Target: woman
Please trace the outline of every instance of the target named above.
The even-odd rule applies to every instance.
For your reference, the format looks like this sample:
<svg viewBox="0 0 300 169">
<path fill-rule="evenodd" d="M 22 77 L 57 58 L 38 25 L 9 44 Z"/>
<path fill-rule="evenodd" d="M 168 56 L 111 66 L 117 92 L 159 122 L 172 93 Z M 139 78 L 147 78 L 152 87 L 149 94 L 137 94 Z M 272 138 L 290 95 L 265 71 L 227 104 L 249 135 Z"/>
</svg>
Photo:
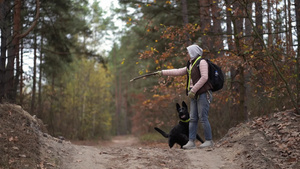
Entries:
<svg viewBox="0 0 300 169">
<path fill-rule="evenodd" d="M 195 142 L 197 130 L 199 118 L 204 130 L 205 142 L 199 146 L 201 148 L 213 146 L 211 127 L 208 118 L 208 114 L 210 103 L 212 99 L 211 89 L 212 87 L 208 80 L 208 64 L 206 60 L 201 58 L 203 51 L 198 45 L 189 45 L 187 49 L 190 59 L 187 64 L 187 66 L 182 68 L 158 71 L 157 74 L 161 75 L 170 76 L 181 76 L 186 75 L 188 76 L 187 81 L 187 95 L 191 98 L 190 109 L 189 135 L 189 140 L 187 144 L 182 147 L 185 149 L 189 149 L 196 148 Z"/>
</svg>

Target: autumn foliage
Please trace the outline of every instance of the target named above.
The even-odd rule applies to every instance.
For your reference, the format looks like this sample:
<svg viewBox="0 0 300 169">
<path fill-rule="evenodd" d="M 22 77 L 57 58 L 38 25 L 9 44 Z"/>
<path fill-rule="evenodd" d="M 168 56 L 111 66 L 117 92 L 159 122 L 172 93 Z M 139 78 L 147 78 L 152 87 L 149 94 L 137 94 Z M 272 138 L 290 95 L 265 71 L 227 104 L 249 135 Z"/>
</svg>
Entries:
<svg viewBox="0 0 300 169">
<path fill-rule="evenodd" d="M 293 44 L 293 42 L 286 43 L 286 40 L 278 30 L 274 33 L 265 34 L 261 31 L 262 27 L 258 26 L 259 20 L 254 24 L 253 19 L 262 15 L 258 10 L 255 16 L 249 16 L 249 11 L 254 10 L 246 7 L 252 3 L 246 4 L 242 1 L 236 1 L 230 6 L 226 0 L 224 3 L 219 3 L 219 7 L 211 5 L 212 13 L 222 11 L 227 13 L 227 15 L 220 15 L 224 24 L 228 21 L 234 25 L 229 25 L 232 32 L 225 31 L 215 32 L 215 30 L 223 30 L 216 28 L 217 22 L 214 18 L 209 18 L 208 22 L 213 21 L 213 25 L 203 23 L 199 24 L 196 22 L 183 25 L 168 25 L 155 23 L 153 18 L 147 26 L 147 30 L 146 35 L 155 32 L 159 32 L 160 36 L 152 45 L 147 47 L 144 51 L 139 53 L 139 58 L 143 61 L 155 66 L 153 71 L 164 69 L 180 68 L 185 66 L 188 59 L 186 48 L 190 43 L 196 43 L 204 49 L 203 57 L 208 58 L 222 67 L 226 77 L 225 87 L 222 90 L 213 94 L 213 103 L 211 104 L 210 117 L 215 135 L 221 135 L 225 132 L 227 127 L 237 124 L 240 121 L 248 120 L 253 117 L 288 108 L 296 107 L 297 93 L 299 94 L 297 87 L 299 79 L 299 71 L 297 68 L 297 60 L 296 53 L 290 46 L 287 51 L 285 46 Z M 189 99 L 184 94 L 185 89 L 186 77 L 160 77 L 156 86 L 149 86 L 148 90 L 142 94 L 135 95 L 139 98 L 135 104 L 134 108 L 135 114 L 133 117 L 133 133 L 140 133 L 151 132 L 154 126 L 163 126 L 167 128 L 176 122 L 174 103 Z M 264 25 L 271 31 L 270 25 Z M 219 8 L 227 6 L 226 10 Z M 267 8 L 276 8 L 268 6 L 263 6 Z M 244 20 L 247 25 L 242 25 Z"/>
</svg>

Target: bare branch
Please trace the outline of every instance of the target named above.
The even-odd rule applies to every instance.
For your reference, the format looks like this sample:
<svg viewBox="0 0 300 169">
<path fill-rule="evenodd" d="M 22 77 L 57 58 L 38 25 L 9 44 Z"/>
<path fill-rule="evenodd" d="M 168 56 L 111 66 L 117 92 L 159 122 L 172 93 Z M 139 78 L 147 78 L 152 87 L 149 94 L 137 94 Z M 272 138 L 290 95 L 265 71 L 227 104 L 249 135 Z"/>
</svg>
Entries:
<svg viewBox="0 0 300 169">
<path fill-rule="evenodd" d="M 17 37 L 21 39 L 22 38 L 23 38 L 29 34 L 33 29 L 36 25 L 39 17 L 40 11 L 40 4 L 39 0 L 36 0 L 36 15 L 34 20 L 31 26 L 23 33 L 17 36 Z"/>
</svg>

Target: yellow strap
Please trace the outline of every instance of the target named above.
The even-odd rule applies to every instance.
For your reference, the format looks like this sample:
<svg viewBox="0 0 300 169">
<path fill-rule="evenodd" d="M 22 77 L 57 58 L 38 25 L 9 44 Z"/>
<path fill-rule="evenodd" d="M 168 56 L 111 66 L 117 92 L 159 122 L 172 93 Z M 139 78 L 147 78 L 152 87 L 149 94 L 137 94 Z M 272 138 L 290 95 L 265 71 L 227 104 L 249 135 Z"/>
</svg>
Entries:
<svg viewBox="0 0 300 169">
<path fill-rule="evenodd" d="M 190 119 L 186 119 L 188 120 L 179 120 L 182 122 L 186 123 L 190 121 Z"/>
<path fill-rule="evenodd" d="M 195 61 L 189 70 L 187 67 L 187 69 L 189 77 L 188 86 L 187 85 L 188 92 L 190 90 L 190 86 L 191 76 L 191 71 L 193 67 L 200 58 L 201 60 L 201 56 L 199 56 Z"/>
</svg>

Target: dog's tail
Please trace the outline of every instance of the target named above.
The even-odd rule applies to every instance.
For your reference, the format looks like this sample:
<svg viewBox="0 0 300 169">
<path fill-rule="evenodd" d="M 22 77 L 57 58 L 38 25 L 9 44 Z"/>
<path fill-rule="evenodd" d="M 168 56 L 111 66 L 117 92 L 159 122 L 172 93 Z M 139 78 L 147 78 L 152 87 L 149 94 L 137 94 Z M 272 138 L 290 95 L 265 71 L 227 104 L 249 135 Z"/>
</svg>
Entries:
<svg viewBox="0 0 300 169">
<path fill-rule="evenodd" d="M 156 127 L 154 129 L 160 133 L 160 134 L 166 138 L 170 137 L 168 136 L 170 135 L 166 133 L 160 129 Z"/>
</svg>

